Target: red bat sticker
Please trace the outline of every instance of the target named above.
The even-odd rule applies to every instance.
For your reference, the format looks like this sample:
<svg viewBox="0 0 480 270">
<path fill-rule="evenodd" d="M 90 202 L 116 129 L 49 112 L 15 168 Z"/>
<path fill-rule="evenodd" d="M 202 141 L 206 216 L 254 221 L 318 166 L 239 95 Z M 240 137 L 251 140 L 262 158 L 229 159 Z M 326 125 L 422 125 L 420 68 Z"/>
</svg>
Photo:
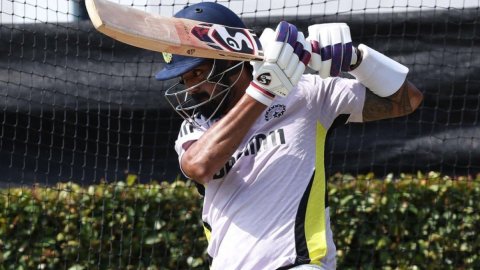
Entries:
<svg viewBox="0 0 480 270">
<path fill-rule="evenodd" d="M 195 37 L 209 46 L 216 49 L 238 52 L 255 55 L 261 50 L 261 45 L 258 39 L 254 33 L 246 29 L 225 27 L 225 26 L 210 24 L 202 24 L 194 27 L 191 32 Z"/>
</svg>

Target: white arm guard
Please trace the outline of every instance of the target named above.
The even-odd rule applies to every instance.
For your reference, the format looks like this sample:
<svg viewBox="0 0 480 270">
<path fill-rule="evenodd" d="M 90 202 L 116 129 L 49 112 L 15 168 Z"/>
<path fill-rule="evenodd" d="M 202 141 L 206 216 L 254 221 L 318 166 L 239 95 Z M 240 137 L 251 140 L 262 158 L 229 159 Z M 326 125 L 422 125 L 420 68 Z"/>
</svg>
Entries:
<svg viewBox="0 0 480 270">
<path fill-rule="evenodd" d="M 381 53 L 361 43 L 358 48 L 362 53 L 362 63 L 352 71 L 348 72 L 351 74 L 359 81 L 370 90 L 377 95 L 381 97 L 386 97 L 392 95 L 401 87 L 405 80 L 409 69 L 405 66 L 395 61 Z"/>
</svg>

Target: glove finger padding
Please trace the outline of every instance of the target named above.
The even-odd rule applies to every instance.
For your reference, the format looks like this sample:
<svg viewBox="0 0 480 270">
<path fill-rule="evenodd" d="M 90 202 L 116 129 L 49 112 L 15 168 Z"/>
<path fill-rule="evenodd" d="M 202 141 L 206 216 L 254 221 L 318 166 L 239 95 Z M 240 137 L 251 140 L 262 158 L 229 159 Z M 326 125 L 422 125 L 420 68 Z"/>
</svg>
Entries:
<svg viewBox="0 0 480 270">
<path fill-rule="evenodd" d="M 260 38 L 265 53 L 264 62 L 251 62 L 254 69 L 253 74 L 253 80 L 246 93 L 266 105 L 270 104 L 272 99 L 277 95 L 284 97 L 288 94 L 301 77 L 310 58 L 311 50 L 311 45 L 306 46 L 306 42 L 303 33 L 299 32 L 295 26 L 286 22 L 281 22 L 277 27 L 275 32 L 270 29 L 265 29 Z"/>
<path fill-rule="evenodd" d="M 330 74 L 331 62 L 332 62 L 331 58 L 330 35 L 325 24 L 319 24 L 317 25 L 313 25 L 308 27 L 309 35 L 310 36 L 306 39 L 311 42 L 312 50 L 312 58 L 310 62 L 309 67 L 318 72 L 322 78 L 327 78 Z"/>
<path fill-rule="evenodd" d="M 297 38 L 294 43 L 293 51 L 294 52 L 290 54 L 290 58 L 284 71 L 286 75 L 286 76 L 291 77 L 295 71 L 298 66 L 300 59 L 301 56 L 304 50 L 304 46 L 305 40 L 303 33 L 299 32 L 298 31 Z"/>
<path fill-rule="evenodd" d="M 331 62 L 330 75 L 331 77 L 335 77 L 339 75 L 342 61 L 343 52 L 343 48 L 342 37 L 340 27 L 336 26 L 338 25 L 334 25 L 331 27 L 326 28 L 329 30 L 331 46 L 330 47 L 331 51 L 332 63 Z"/>
<path fill-rule="evenodd" d="M 294 85 L 296 85 L 300 79 L 301 76 L 304 72 L 311 58 L 311 47 L 310 43 L 305 40 L 303 33 L 299 32 L 298 40 L 296 41 L 302 46 L 297 46 L 302 48 L 302 50 L 296 50 L 296 54 L 298 57 L 298 62 L 296 65 L 292 75 L 291 76 L 291 80 Z"/>
<path fill-rule="evenodd" d="M 289 34 L 289 22 L 282 21 L 277 26 L 273 36 L 270 36 L 262 38 L 264 34 L 259 38 L 262 43 L 262 47 L 264 48 L 264 61 L 272 63 L 278 61 L 281 54 L 286 44 L 284 43 L 288 40 Z M 267 42 L 264 45 L 264 39 Z M 268 34 L 270 33 L 265 33 Z"/>
<path fill-rule="evenodd" d="M 350 67 L 352 60 L 356 60 L 356 55 L 354 55 L 349 27 L 344 23 L 331 23 L 327 24 L 322 24 L 314 25 L 309 27 L 309 37 L 306 39 L 311 43 L 312 49 L 312 59 L 309 65 L 310 68 L 319 72 L 319 74 L 322 78 L 326 78 L 330 76 L 334 77 L 339 75 L 341 71 L 345 72 L 350 71 Z"/>
<path fill-rule="evenodd" d="M 309 63 L 308 64 L 309 67 L 316 71 L 318 71 L 321 69 L 322 63 L 320 48 L 321 48 L 318 37 L 313 35 L 316 31 L 312 28 L 316 28 L 320 25 L 314 25 L 309 27 L 309 33 L 310 33 L 309 37 L 307 37 L 306 41 L 309 45 L 310 43 L 311 51 L 311 58 Z"/>
<path fill-rule="evenodd" d="M 340 26 L 341 30 L 343 46 L 343 57 L 342 62 L 341 71 L 346 72 L 347 72 L 351 70 L 351 65 L 356 63 L 356 54 L 354 58 L 353 56 L 354 52 L 353 53 L 353 48 L 351 36 L 349 27 L 345 24 L 341 24 Z"/>
<path fill-rule="evenodd" d="M 276 32 L 272 29 L 270 28 L 266 28 L 262 33 L 259 39 L 261 44 L 264 49 L 264 57 L 266 62 L 267 57 L 268 58 L 272 59 L 276 56 L 269 55 L 270 51 L 269 50 L 265 51 L 265 48 L 269 48 L 270 47 L 272 42 L 275 38 Z M 253 70 L 253 75 L 255 78 L 255 73 L 258 68 L 264 63 L 261 61 L 250 61 L 251 66 L 252 64 Z M 274 46 L 278 46 L 276 43 Z M 276 57 L 278 58 L 278 54 Z M 279 49 L 278 52 L 280 51 Z"/>
<path fill-rule="evenodd" d="M 281 69 L 286 69 L 290 62 L 298 36 L 298 32 L 297 28 L 293 25 L 289 23 L 288 32 L 288 36 L 285 43 L 284 44 L 279 56 L 277 63 Z"/>
</svg>

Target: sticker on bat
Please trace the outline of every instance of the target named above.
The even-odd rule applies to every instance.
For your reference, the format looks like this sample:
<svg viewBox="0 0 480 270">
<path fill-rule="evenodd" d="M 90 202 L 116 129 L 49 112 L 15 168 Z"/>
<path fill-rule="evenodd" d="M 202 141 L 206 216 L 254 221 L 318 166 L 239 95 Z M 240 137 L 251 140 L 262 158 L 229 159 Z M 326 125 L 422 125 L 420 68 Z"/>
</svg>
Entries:
<svg viewBox="0 0 480 270">
<path fill-rule="evenodd" d="M 194 36 L 214 49 L 218 49 L 238 52 L 255 55 L 261 50 L 260 43 L 257 39 L 256 35 L 251 32 L 247 29 L 233 28 L 212 24 L 201 24 L 193 27 L 191 31 Z"/>
</svg>

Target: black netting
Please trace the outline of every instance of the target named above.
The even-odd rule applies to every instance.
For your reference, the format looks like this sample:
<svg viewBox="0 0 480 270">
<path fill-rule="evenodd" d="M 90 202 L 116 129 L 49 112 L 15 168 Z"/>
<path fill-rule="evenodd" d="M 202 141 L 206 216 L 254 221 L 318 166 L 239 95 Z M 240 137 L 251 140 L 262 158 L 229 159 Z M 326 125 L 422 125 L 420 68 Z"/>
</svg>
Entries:
<svg viewBox="0 0 480 270">
<path fill-rule="evenodd" d="M 0 1 L 0 188 L 23 186 L 52 186 L 61 181 L 69 181 L 85 186 L 95 183 L 124 181 L 133 175 L 142 183 L 166 180 L 171 182 L 180 175 L 176 154 L 173 147 L 181 121 L 165 101 L 163 92 L 169 84 L 156 81 L 152 76 L 163 66 L 161 54 L 132 47 L 115 41 L 97 32 L 89 21 L 82 1 Z M 416 112 L 406 117 L 363 124 L 340 125 L 330 132 L 326 148 L 326 166 L 328 176 L 338 172 L 357 174 L 372 172 L 378 175 L 437 171 L 451 176 L 480 174 L 480 57 L 480 28 L 478 3 L 471 1 L 449 1 L 449 5 L 444 6 L 445 1 L 405 1 L 395 6 L 396 1 L 288 1 L 232 0 L 219 2 L 231 8 L 244 19 L 247 25 L 259 33 L 266 27 L 275 27 L 280 20 L 287 20 L 306 32 L 309 24 L 331 22 L 345 22 L 349 24 L 354 44 L 364 43 L 410 67 L 409 79 L 424 93 L 424 102 Z M 128 254 L 133 244 L 118 251 L 112 246 L 98 246 L 91 241 L 88 256 L 93 269 L 126 265 L 120 254 Z M 125 0 L 120 3 L 168 16 L 181 9 L 189 1 L 141 1 Z M 156 264 L 158 256 L 175 256 L 172 250 L 159 255 L 153 245 L 137 254 L 130 253 L 126 258 L 147 258 L 138 265 Z M 128 225 L 124 235 L 118 236 L 134 243 L 138 241 L 161 241 L 142 234 L 140 239 L 129 238 Z M 61 265 L 67 270 L 81 255 L 75 254 Z M 101 252 L 112 252 L 109 262 L 99 260 Z M 156 215 L 164 211 L 154 206 L 154 212 L 142 212 L 140 216 Z M 101 223 L 102 234 L 113 236 L 106 223 Z M 0 239 L 0 264 L 3 256 L 6 247 Z M 109 221 L 108 204 L 101 214 Z M 10 252 L 8 256 L 17 256 L 19 262 L 24 257 Z M 125 207 L 119 212 L 139 211 Z M 9 191 L 4 197 L 18 196 Z M 155 229 L 166 225 L 154 223 Z M 142 219 L 135 216 L 134 223 Z M 183 269 L 179 265 L 169 267 Z M 204 247 L 194 246 L 197 251 Z"/>
</svg>

